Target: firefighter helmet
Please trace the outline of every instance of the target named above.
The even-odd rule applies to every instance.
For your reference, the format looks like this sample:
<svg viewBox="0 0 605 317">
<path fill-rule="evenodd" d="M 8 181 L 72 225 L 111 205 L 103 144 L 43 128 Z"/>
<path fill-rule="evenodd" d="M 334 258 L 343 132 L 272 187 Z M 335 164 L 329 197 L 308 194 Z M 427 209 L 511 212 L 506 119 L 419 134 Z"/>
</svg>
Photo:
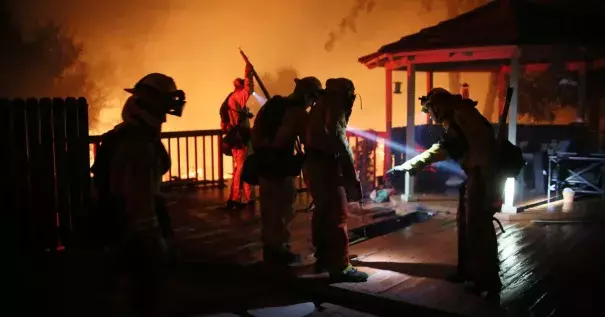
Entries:
<svg viewBox="0 0 605 317">
<path fill-rule="evenodd" d="M 164 74 L 158 73 L 150 73 L 138 81 L 133 88 L 126 88 L 125 91 L 135 95 L 140 92 L 146 91 L 158 97 L 167 108 L 165 113 L 181 117 L 185 103 L 185 93 L 181 90 L 177 89 L 174 79 Z"/>
</svg>

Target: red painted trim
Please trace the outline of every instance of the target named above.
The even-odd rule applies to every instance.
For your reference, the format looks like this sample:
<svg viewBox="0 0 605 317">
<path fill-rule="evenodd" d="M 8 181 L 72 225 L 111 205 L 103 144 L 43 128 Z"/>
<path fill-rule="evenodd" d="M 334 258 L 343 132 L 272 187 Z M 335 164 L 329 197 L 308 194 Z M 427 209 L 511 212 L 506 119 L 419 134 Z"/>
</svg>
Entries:
<svg viewBox="0 0 605 317">
<path fill-rule="evenodd" d="M 433 88 L 434 82 L 433 84 L 434 79 L 433 72 L 426 72 L 426 89 L 427 95 Z M 432 124 L 432 121 L 429 114 L 426 114 L 425 116 L 426 124 Z"/>
<path fill-rule="evenodd" d="M 391 139 L 392 121 L 393 86 L 392 73 L 393 73 L 391 69 L 385 69 L 385 84 L 386 92 L 385 96 L 386 134 L 386 139 Z M 390 169 L 391 161 L 390 148 L 385 146 L 384 155 L 385 155 L 384 162 L 384 173 Z"/>
<path fill-rule="evenodd" d="M 370 59 L 364 63 L 368 68 L 385 67 L 397 68 L 405 65 L 408 61 L 416 64 L 463 61 L 487 60 L 492 59 L 508 59 L 516 52 L 517 46 L 490 46 L 488 47 L 479 47 L 457 48 L 430 50 L 401 52 L 389 53 L 384 53 Z M 391 58 L 396 61 L 390 62 Z"/>
<path fill-rule="evenodd" d="M 521 65 L 521 68 L 526 72 L 543 72 L 547 70 L 551 63 L 533 63 L 529 64 Z M 570 71 L 577 71 L 586 70 L 587 67 L 587 63 L 582 61 L 574 61 L 566 63 L 566 69 Z M 505 72 L 508 73 L 510 72 L 510 66 L 508 65 L 501 66 Z"/>
</svg>

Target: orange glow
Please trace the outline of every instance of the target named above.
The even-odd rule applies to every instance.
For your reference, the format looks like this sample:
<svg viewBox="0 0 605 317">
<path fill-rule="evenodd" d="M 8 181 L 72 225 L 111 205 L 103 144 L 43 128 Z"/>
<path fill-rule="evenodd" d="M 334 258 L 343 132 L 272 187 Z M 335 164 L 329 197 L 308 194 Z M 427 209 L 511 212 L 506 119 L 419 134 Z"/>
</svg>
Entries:
<svg viewBox="0 0 605 317">
<path fill-rule="evenodd" d="M 144 75 L 151 72 L 163 72 L 175 78 L 177 85 L 186 92 L 188 101 L 183 118 L 169 118 L 165 126 L 166 131 L 215 129 L 219 126 L 218 108 L 232 88 L 232 79 L 243 75 L 244 64 L 237 47 L 242 47 L 262 77 L 267 73 L 275 81 L 281 70 L 291 68 L 300 76 L 314 75 L 323 81 L 331 77 L 350 77 L 354 82 L 358 93 L 363 97 L 364 107 L 353 112 L 351 124 L 362 129 L 385 130 L 383 69 L 369 70 L 357 62 L 358 57 L 374 51 L 384 44 L 438 22 L 447 17 L 446 6 L 435 6 L 430 13 L 426 13 L 420 1 L 375 1 L 375 6 L 370 13 L 361 12 L 354 20 L 356 32 L 348 31 L 332 43 L 330 52 L 324 49 L 331 33 L 338 29 L 343 18 L 349 15 L 356 2 L 351 0 L 299 0 L 287 1 L 265 0 L 251 1 L 235 0 L 227 2 L 215 0 L 194 1 L 190 0 L 170 1 L 148 0 L 144 4 L 133 1 L 58 0 L 54 1 L 29 0 L 23 1 L 21 13 L 22 21 L 53 18 L 84 44 L 85 54 L 82 58 L 92 64 L 92 80 L 100 85 L 109 94 L 112 107 L 104 110 L 97 126 L 90 131 L 96 134 L 106 131 L 118 122 L 120 109 L 127 95 L 122 89 L 131 86 Z M 392 79 L 403 82 L 403 94 L 394 97 L 393 126 L 401 126 L 405 123 L 406 113 L 405 101 L 397 99 L 406 95 L 405 73 L 395 72 Z M 460 79 L 472 86 L 471 96 L 483 101 L 487 88 L 487 74 L 470 74 Z M 286 84 L 265 83 L 273 95 L 290 93 L 292 78 L 277 79 Z M 435 76 L 435 86 L 447 86 L 448 76 Z M 427 93 L 419 77 L 417 95 Z M 418 111 L 419 123 L 424 116 Z M 33 3 L 38 10 L 29 10 Z"/>
</svg>

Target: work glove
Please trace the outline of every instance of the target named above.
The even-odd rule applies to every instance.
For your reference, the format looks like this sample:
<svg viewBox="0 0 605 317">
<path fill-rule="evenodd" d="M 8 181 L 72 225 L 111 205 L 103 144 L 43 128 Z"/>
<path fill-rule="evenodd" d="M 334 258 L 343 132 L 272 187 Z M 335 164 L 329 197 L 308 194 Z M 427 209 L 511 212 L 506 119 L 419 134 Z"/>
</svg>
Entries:
<svg viewBox="0 0 605 317">
<path fill-rule="evenodd" d="M 417 170 L 409 161 L 407 161 L 402 164 L 394 167 L 388 171 L 387 171 L 386 175 L 387 179 L 392 180 L 390 181 L 395 180 L 397 179 L 406 172 L 413 176 L 414 175 L 416 174 Z"/>
<path fill-rule="evenodd" d="M 245 69 L 245 74 L 247 75 L 254 71 L 254 69 L 252 65 L 253 64 L 247 63 Z"/>
</svg>

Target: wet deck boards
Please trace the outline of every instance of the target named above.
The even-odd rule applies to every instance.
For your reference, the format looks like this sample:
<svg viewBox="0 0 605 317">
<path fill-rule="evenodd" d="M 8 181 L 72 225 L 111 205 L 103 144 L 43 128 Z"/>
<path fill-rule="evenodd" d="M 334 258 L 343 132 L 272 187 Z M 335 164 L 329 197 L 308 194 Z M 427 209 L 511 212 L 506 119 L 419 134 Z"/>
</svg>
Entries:
<svg viewBox="0 0 605 317">
<path fill-rule="evenodd" d="M 350 253 L 357 255 L 354 263 L 372 275 L 367 283 L 356 284 L 312 285 L 311 293 L 321 297 L 347 302 L 343 298 L 355 299 L 360 293 L 388 301 L 403 312 L 413 308 L 410 304 L 462 315 L 491 316 L 502 314 L 513 316 L 567 316 L 570 311 L 575 316 L 583 316 L 586 312 L 599 307 L 599 299 L 604 295 L 605 275 L 600 269 L 605 263 L 598 255 L 605 248 L 605 225 L 601 222 L 538 225 L 527 222 L 504 223 L 506 232 L 498 234 L 501 275 L 504 286 L 502 294 L 501 308 L 497 309 L 486 305 L 481 299 L 465 293 L 460 285 L 450 284 L 444 280 L 445 275 L 454 271 L 457 251 L 454 209 L 455 201 L 425 203 L 424 208 L 442 211 L 430 220 L 353 245 Z M 226 197 L 223 191 L 208 192 L 192 191 L 188 192 L 175 192 L 169 195 L 176 230 L 183 256 L 191 261 L 249 264 L 260 260 L 260 221 L 258 208 L 239 211 L 218 210 Z M 312 254 L 310 239 L 310 212 L 298 211 L 292 225 L 293 248 L 304 255 Z M 388 204 L 366 213 L 364 217 L 352 215 L 349 223 L 350 229 L 404 214 L 418 207 L 399 208 L 393 213 L 388 213 Z M 303 194 L 298 200 L 297 209 L 301 210 L 308 206 L 310 200 Z M 372 217 L 383 212 L 383 217 Z M 376 308 L 374 312 L 385 312 Z M 308 276 L 302 281 L 314 278 Z"/>
</svg>

